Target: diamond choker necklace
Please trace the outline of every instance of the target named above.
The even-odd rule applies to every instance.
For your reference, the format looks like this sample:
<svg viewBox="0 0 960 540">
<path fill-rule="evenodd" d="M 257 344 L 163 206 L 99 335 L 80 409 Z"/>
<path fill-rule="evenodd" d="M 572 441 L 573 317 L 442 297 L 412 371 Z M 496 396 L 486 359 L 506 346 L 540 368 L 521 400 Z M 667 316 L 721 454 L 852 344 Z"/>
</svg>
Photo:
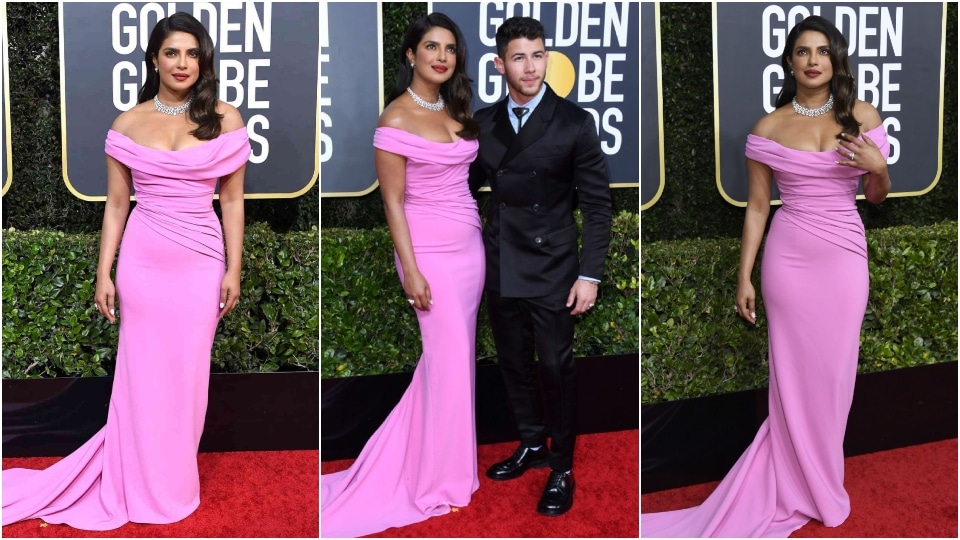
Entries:
<svg viewBox="0 0 960 540">
<path fill-rule="evenodd" d="M 407 90 L 414 102 L 421 107 L 437 112 L 442 111 L 445 105 L 442 95 L 438 95 L 439 100 L 435 103 L 430 103 L 426 101 L 414 92 L 409 86 Z"/>
<path fill-rule="evenodd" d="M 833 106 L 834 100 L 832 92 L 825 104 L 818 108 L 814 109 L 809 109 L 804 107 L 798 103 L 795 96 L 792 101 L 794 111 L 798 114 L 809 117 L 814 117 L 822 115 L 831 110 Z"/>
<path fill-rule="evenodd" d="M 192 98 L 187 100 L 186 102 L 176 107 L 172 107 L 165 105 L 159 101 L 158 96 L 155 96 L 153 101 L 157 111 L 167 115 L 180 115 L 187 111 L 192 102 Z"/>
</svg>

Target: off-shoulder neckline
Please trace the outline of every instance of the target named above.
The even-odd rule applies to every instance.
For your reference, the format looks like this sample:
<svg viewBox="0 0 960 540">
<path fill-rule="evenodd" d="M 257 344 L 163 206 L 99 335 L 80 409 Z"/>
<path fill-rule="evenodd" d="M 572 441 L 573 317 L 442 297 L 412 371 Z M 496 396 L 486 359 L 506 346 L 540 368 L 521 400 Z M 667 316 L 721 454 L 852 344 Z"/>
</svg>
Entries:
<svg viewBox="0 0 960 540">
<path fill-rule="evenodd" d="M 409 135 L 430 143 L 446 145 L 453 145 L 465 140 L 465 139 L 461 137 L 454 141 L 445 142 L 432 140 L 411 132 L 402 129 L 389 126 L 380 126 L 376 128 L 377 130 L 388 129 L 401 132 L 405 134 Z"/>
<path fill-rule="evenodd" d="M 771 139 L 750 133 L 747 138 L 752 137 L 766 141 L 767 141 L 787 150 L 809 154 L 816 154 L 833 153 L 837 151 L 833 149 L 820 151 L 804 150 L 789 147 Z M 861 133 L 861 137 L 865 133 L 869 133 L 883 127 L 882 123 L 876 127 Z"/>
<path fill-rule="evenodd" d="M 161 149 L 148 146 L 139 143 L 128 136 L 110 128 L 107 132 L 112 132 L 126 139 L 135 145 L 144 149 L 160 152 L 169 153 L 177 153 L 191 151 L 205 146 L 208 144 L 213 142 L 222 137 L 232 135 L 237 132 L 246 131 L 246 127 L 242 127 L 229 132 L 223 132 L 213 139 L 207 140 L 198 145 L 176 150 Z"/>
</svg>

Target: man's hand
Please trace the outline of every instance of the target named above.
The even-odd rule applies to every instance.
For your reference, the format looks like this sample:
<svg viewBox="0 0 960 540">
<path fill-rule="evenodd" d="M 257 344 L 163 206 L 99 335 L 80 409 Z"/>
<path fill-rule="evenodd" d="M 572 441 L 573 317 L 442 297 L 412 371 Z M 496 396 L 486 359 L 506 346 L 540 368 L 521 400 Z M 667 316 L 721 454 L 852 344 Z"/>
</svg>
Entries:
<svg viewBox="0 0 960 540">
<path fill-rule="evenodd" d="M 570 291 L 566 304 L 567 307 L 575 306 L 570 315 L 578 315 L 586 312 L 594 306 L 596 300 L 598 288 L 598 284 L 578 278 L 573 285 Z"/>
</svg>

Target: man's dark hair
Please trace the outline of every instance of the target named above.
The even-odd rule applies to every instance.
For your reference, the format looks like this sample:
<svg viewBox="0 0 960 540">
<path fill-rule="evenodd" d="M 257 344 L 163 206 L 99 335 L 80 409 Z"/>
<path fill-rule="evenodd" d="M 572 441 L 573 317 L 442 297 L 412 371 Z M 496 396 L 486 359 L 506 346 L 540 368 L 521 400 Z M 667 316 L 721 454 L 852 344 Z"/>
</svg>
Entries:
<svg viewBox="0 0 960 540">
<path fill-rule="evenodd" d="M 534 40 L 538 38 L 545 41 L 545 31 L 543 26 L 538 20 L 528 17 L 513 17 L 506 20 L 498 29 L 496 35 L 496 43 L 498 56 L 502 59 L 505 59 L 505 55 L 510 41 L 520 38 L 525 38 L 530 40 Z"/>
</svg>

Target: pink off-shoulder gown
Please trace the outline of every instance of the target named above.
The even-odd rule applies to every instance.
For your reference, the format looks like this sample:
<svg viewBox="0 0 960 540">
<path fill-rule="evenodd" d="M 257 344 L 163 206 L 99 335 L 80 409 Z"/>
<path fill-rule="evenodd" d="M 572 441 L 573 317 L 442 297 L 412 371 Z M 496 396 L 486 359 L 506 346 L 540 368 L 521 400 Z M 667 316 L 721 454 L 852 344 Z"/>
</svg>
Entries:
<svg viewBox="0 0 960 540">
<path fill-rule="evenodd" d="M 860 330 L 868 298 L 869 279 L 864 228 L 855 203 L 859 179 L 865 171 L 836 164 L 838 153 L 799 151 L 751 134 L 746 143 L 746 157 L 770 166 L 784 205 L 773 216 L 762 257 L 761 285 L 768 326 L 770 379 L 769 384 L 769 415 L 753 441 L 712 494 L 699 507 L 641 515 L 641 537 L 786 537 L 813 518 L 832 528 L 841 524 L 850 513 L 850 500 L 844 488 L 843 439 L 854 388 L 858 359 Z M 889 144 L 882 125 L 865 133 L 878 145 L 885 159 L 889 154 Z"/>
<path fill-rule="evenodd" d="M 191 514 L 201 501 L 196 457 L 206 412 L 211 350 L 218 320 L 220 284 L 226 270 L 221 227 L 211 203 L 218 179 L 239 169 L 248 159 L 250 149 L 246 129 L 238 129 L 186 150 L 168 151 L 147 148 L 112 130 L 108 132 L 104 151 L 130 169 L 138 202 L 124 228 L 116 272 L 119 318 L 119 340 L 116 367 L 106 426 L 77 450 L 45 470 L 9 469 L 2 472 L 3 525 L 33 518 L 86 530 L 112 530 L 128 522 L 163 524 L 179 521 Z"/>
<path fill-rule="evenodd" d="M 374 147 L 407 158 L 404 210 L 418 267 L 430 286 L 433 303 L 429 311 L 416 311 L 424 348 L 410 385 L 392 412 L 368 441 L 357 459 L 348 470 L 321 476 L 321 537 L 358 537 L 418 522 L 468 504 L 478 485 L 474 405 L 475 340 L 477 316 L 484 280 L 484 257 L 477 206 L 467 184 L 468 169 L 477 154 L 478 142 L 463 139 L 450 143 L 433 142 L 398 129 L 382 127 L 375 130 Z M 380 329 L 379 339 L 390 339 L 390 329 Z M 396 259 L 397 270 L 403 280 L 402 268 Z"/>
</svg>

